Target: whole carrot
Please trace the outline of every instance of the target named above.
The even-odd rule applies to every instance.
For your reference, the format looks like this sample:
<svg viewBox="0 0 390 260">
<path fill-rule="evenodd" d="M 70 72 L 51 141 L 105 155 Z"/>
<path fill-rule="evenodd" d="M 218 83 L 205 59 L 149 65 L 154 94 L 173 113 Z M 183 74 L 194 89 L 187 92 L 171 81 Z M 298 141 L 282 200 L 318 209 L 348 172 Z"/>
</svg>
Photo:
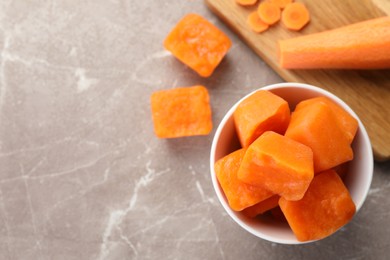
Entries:
<svg viewBox="0 0 390 260">
<path fill-rule="evenodd" d="M 381 69 L 390 68 L 390 17 L 381 17 L 345 26 L 335 29 L 322 32 L 279 41 L 280 64 L 282 68 L 289 69 L 315 69 L 322 68 L 345 69 Z"/>
</svg>

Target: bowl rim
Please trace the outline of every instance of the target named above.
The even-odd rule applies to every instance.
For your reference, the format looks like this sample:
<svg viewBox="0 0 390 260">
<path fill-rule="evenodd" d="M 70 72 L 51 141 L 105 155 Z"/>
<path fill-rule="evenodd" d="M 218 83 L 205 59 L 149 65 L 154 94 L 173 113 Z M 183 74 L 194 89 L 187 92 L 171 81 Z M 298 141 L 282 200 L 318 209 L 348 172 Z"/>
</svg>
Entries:
<svg viewBox="0 0 390 260">
<path fill-rule="evenodd" d="M 256 92 L 262 90 L 268 90 L 283 89 L 296 88 L 314 91 L 319 96 L 326 96 L 340 104 L 349 113 L 357 119 L 358 123 L 358 130 L 362 135 L 363 143 L 368 145 L 369 149 L 365 149 L 366 155 L 369 158 L 367 168 L 369 172 L 368 182 L 364 191 L 359 198 L 361 198 L 356 205 L 356 214 L 362 206 L 368 195 L 370 187 L 372 182 L 374 163 L 372 148 L 368 134 L 362 122 L 355 112 L 341 99 L 334 94 L 324 89 L 308 84 L 292 82 L 285 82 L 283 83 L 277 83 L 263 86 L 254 90 L 237 101 L 225 114 L 219 124 L 213 138 L 210 153 L 210 171 L 213 187 L 220 203 L 228 214 L 237 224 L 250 233 L 255 236 L 269 241 L 281 244 L 304 244 L 317 241 L 318 240 L 305 241 L 303 242 L 296 240 L 277 238 L 255 230 L 249 225 L 245 223 L 237 216 L 236 212 L 231 209 L 227 202 L 221 189 L 214 170 L 214 163 L 217 161 L 215 155 L 219 139 L 226 124 L 231 118 L 238 105 L 245 99 L 252 95 Z"/>
</svg>

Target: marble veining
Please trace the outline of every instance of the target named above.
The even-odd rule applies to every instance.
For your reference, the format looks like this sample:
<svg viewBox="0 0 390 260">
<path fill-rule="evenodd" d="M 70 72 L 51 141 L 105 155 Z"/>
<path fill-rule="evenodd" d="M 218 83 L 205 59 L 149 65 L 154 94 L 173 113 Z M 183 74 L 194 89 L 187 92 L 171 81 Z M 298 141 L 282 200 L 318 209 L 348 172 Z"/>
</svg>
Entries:
<svg viewBox="0 0 390 260">
<path fill-rule="evenodd" d="M 118 0 L 108 1 L 8 1 L 0 1 L 0 259 L 262 259 L 385 259 L 390 252 L 389 226 L 390 199 L 390 163 L 376 163 L 373 183 L 366 202 L 351 223 L 326 240 L 302 246 L 285 246 L 261 240 L 247 233 L 230 219 L 218 201 L 211 183 L 209 168 L 209 152 L 213 134 L 226 111 L 241 97 L 262 85 L 280 82 L 280 78 L 216 17 L 207 8 L 201 0 L 143 1 Z M 208 136 L 193 137 L 165 140 L 156 138 L 153 132 L 149 103 L 151 93 L 157 89 L 204 84 L 209 90 L 213 115 L 214 131 Z M 234 43 L 231 50 L 211 77 L 204 79 L 176 60 L 162 45 L 164 38 L 178 20 L 189 12 L 199 13 L 226 32 Z"/>
</svg>

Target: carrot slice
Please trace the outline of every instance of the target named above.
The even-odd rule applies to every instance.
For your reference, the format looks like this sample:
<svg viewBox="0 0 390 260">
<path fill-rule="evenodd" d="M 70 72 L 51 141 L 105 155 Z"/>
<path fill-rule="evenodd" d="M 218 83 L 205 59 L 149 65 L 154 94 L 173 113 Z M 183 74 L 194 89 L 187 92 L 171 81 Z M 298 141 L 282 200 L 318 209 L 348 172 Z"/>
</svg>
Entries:
<svg viewBox="0 0 390 260">
<path fill-rule="evenodd" d="M 202 135 L 208 135 L 212 129 L 211 108 L 210 108 L 208 91 L 205 87 L 198 85 L 198 86 L 178 88 L 154 92 L 151 96 L 151 107 L 155 133 L 159 138 L 172 138 L 185 136 Z"/>
<path fill-rule="evenodd" d="M 270 25 L 274 24 L 280 20 L 281 16 L 281 11 L 278 5 L 274 3 L 270 2 L 263 2 L 259 4 L 257 11 L 259 16 L 262 21 Z"/>
<path fill-rule="evenodd" d="M 215 163 L 214 167 L 218 181 L 221 186 L 228 201 L 229 205 L 232 209 L 236 211 L 240 211 L 246 208 L 256 204 L 261 201 L 265 200 L 273 195 L 271 192 L 261 187 L 254 186 L 240 181 L 237 177 L 237 173 L 241 163 L 246 151 L 247 150 L 243 148 L 231 153 L 220 159 Z"/>
<path fill-rule="evenodd" d="M 188 14 L 179 21 L 164 41 L 165 48 L 171 52 L 175 57 L 198 73 L 201 77 L 209 77 L 221 61 L 231 46 L 231 40 L 220 30 L 204 18 L 196 14 Z"/>
<path fill-rule="evenodd" d="M 308 10 L 304 4 L 302 3 L 297 2 L 293 3 L 287 4 L 282 13 L 282 19 L 281 17 L 282 22 L 288 29 L 298 31 L 302 29 L 310 20 L 310 15 Z"/>
<path fill-rule="evenodd" d="M 236 0 L 236 3 L 243 6 L 251 6 L 257 3 L 257 0 Z"/>
<path fill-rule="evenodd" d="M 257 11 L 253 11 L 255 12 L 250 13 L 247 19 L 247 22 L 249 26 L 254 32 L 259 33 L 260 33 L 267 30 L 269 27 L 269 25 L 261 20 L 259 16 L 258 15 Z"/>
<path fill-rule="evenodd" d="M 272 131 L 283 134 L 287 128 L 290 118 L 290 111 L 288 103 L 283 99 L 269 91 L 261 90 L 256 92 L 241 102 L 236 109 L 233 115 L 236 130 L 242 147 L 247 147 L 257 138 L 266 131 Z"/>
<path fill-rule="evenodd" d="M 282 197 L 279 201 L 279 205 L 283 212 L 291 228 L 299 241 L 305 241 L 321 239 L 330 235 L 349 222 L 352 218 L 356 211 L 355 205 L 346 187 L 336 172 L 331 169 L 316 176 L 311 183 L 304 197 L 298 201 L 288 201 Z"/>
<path fill-rule="evenodd" d="M 289 4 L 293 2 L 293 0 L 269 0 L 269 1 L 278 5 L 279 7 L 279 8 L 283 9 Z"/>
<path fill-rule="evenodd" d="M 252 206 L 246 208 L 242 211 L 244 215 L 245 215 L 248 217 L 253 218 L 257 216 L 258 215 L 265 213 L 265 212 L 274 208 L 278 206 L 278 201 L 279 203 L 280 196 L 276 195 L 274 195 L 269 198 L 262 201 Z"/>
<path fill-rule="evenodd" d="M 314 69 L 318 68 L 351 69 L 379 69 L 390 68 L 390 17 L 382 17 L 361 22 L 331 30 L 313 34 L 297 37 L 279 41 L 280 57 L 280 64 L 282 68 L 289 69 Z"/>
<path fill-rule="evenodd" d="M 291 118 L 289 125 L 284 135 L 310 147 L 313 151 L 314 167 L 315 174 L 316 173 L 327 170 L 340 164 L 349 161 L 353 159 L 353 152 L 350 143 L 350 138 L 346 135 L 344 130 L 340 125 L 333 111 L 328 105 L 321 102 L 315 102 L 307 108 L 300 109 L 293 112 Z"/>
<path fill-rule="evenodd" d="M 309 147 L 284 136 L 278 134 L 269 130 L 263 134 L 249 146 L 238 171 L 238 178 L 246 183 L 263 187 L 289 200 L 298 200 L 302 198 L 314 176 L 313 169 L 313 153 Z"/>
</svg>

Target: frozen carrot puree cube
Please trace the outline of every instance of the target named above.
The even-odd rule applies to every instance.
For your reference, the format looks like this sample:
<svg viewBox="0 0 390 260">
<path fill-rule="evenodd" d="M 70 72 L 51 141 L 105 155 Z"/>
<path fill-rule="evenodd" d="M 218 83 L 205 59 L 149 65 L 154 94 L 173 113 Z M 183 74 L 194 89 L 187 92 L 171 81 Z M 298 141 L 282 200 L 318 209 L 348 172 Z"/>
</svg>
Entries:
<svg viewBox="0 0 390 260">
<path fill-rule="evenodd" d="M 172 138 L 185 136 L 204 135 L 209 134 L 212 129 L 212 125 L 211 110 L 209 102 L 209 97 L 207 89 L 204 86 L 198 85 L 197 86 L 176 88 L 154 92 L 151 96 L 151 104 L 152 116 L 154 124 L 154 130 L 156 135 L 161 138 Z"/>
<path fill-rule="evenodd" d="M 244 215 L 245 215 L 252 218 L 256 217 L 256 216 L 264 213 L 276 207 L 278 207 L 278 203 L 280 198 L 280 196 L 276 195 L 274 195 L 269 198 L 262 201 L 252 206 L 246 208 L 242 211 Z"/>
<path fill-rule="evenodd" d="M 231 41 L 223 32 L 200 15 L 190 13 L 183 17 L 177 24 L 165 39 L 164 44 L 165 48 L 171 52 L 175 57 L 195 71 L 202 77 L 206 77 L 210 76 L 221 61 L 231 46 Z"/>
<path fill-rule="evenodd" d="M 247 150 L 243 148 L 227 155 L 216 162 L 214 166 L 217 178 L 221 186 L 228 201 L 229 205 L 232 209 L 236 211 L 240 211 L 259 202 L 271 197 L 273 193 L 261 187 L 254 186 L 240 181 L 237 177 L 237 173 L 243 157 L 246 151 Z"/>
<path fill-rule="evenodd" d="M 356 134 L 358 127 L 358 121 L 345 110 L 340 106 L 327 97 L 316 97 L 314 98 L 308 99 L 301 102 L 296 106 L 295 111 L 297 111 L 304 108 L 309 108 L 310 110 L 311 105 L 315 105 L 316 103 L 320 102 L 329 106 L 329 107 L 333 112 L 336 118 L 344 132 L 347 136 L 350 141 L 351 144 Z"/>
<path fill-rule="evenodd" d="M 266 131 L 272 131 L 283 134 L 287 128 L 290 118 L 290 110 L 287 101 L 267 90 L 260 90 L 243 100 L 237 107 L 233 115 L 236 129 L 242 147 L 247 147 L 263 133 Z"/>
<path fill-rule="evenodd" d="M 305 241 L 322 239 L 330 235 L 349 222 L 352 218 L 356 210 L 355 205 L 347 189 L 338 175 L 334 170 L 328 170 L 315 176 L 308 189 L 304 197 L 298 201 L 289 201 L 283 198 L 280 199 L 279 204 L 291 228 L 299 241 Z"/>
<path fill-rule="evenodd" d="M 333 111 L 328 105 L 321 102 L 316 102 L 305 109 L 303 108 L 297 110 L 292 113 L 290 123 L 286 131 L 285 136 L 286 136 L 308 146 L 313 150 L 314 168 L 315 173 L 327 170 L 340 164 L 349 161 L 353 159 L 353 152 L 350 143 L 350 137 L 345 134 L 345 130 L 341 127 Z"/>
<path fill-rule="evenodd" d="M 286 198 L 288 200 L 298 200 L 302 198 L 314 176 L 313 167 L 313 155 L 311 149 L 307 146 L 281 135 L 271 131 L 267 131 L 258 138 L 248 147 L 238 172 L 238 178 L 246 183 L 263 187 L 274 193 Z"/>
</svg>

